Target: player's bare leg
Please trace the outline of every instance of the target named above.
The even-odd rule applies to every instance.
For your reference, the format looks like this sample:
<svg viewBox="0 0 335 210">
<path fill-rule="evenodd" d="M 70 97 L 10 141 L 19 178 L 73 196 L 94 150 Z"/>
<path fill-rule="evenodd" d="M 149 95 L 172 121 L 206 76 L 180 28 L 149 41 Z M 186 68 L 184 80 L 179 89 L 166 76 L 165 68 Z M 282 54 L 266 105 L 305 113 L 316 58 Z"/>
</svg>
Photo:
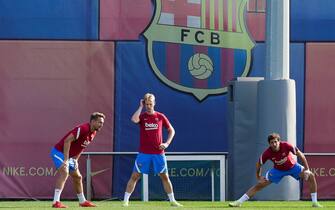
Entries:
<svg viewBox="0 0 335 210">
<path fill-rule="evenodd" d="M 79 170 L 77 168 L 76 170 L 70 173 L 71 178 L 72 177 L 74 188 L 76 192 L 79 202 L 79 206 L 84 207 L 96 207 L 96 205 L 89 201 L 87 201 L 84 195 L 83 191 L 82 176 Z"/>
<path fill-rule="evenodd" d="M 78 194 L 83 192 L 82 176 L 78 169 L 76 170 L 70 174 L 73 180 L 74 188 L 76 193 Z"/>
<path fill-rule="evenodd" d="M 247 194 L 249 198 L 253 197 L 256 193 L 260 191 L 264 188 L 271 184 L 271 182 L 267 180 L 264 180 L 266 181 L 259 182 L 248 190 L 246 193 Z"/>
<path fill-rule="evenodd" d="M 127 184 L 126 191 L 124 197 L 123 206 L 126 207 L 129 205 L 129 200 L 130 196 L 134 190 L 136 186 L 137 183 L 141 177 L 141 174 L 137 172 L 133 172 Z"/>
<path fill-rule="evenodd" d="M 57 176 L 58 176 L 56 180 L 55 187 L 54 197 L 52 207 L 57 208 L 67 208 L 67 206 L 63 205 L 60 201 L 60 199 L 61 193 L 64 187 L 66 181 L 69 175 L 67 166 L 65 165 L 63 166 L 61 166 L 57 171 Z"/>
<path fill-rule="evenodd" d="M 242 203 L 246 201 L 252 197 L 258 192 L 260 191 L 267 186 L 271 184 L 271 182 L 267 180 L 264 179 L 264 180 L 259 181 L 257 184 L 252 187 L 239 199 L 233 202 L 229 203 L 229 206 L 232 207 L 241 207 Z"/>
<path fill-rule="evenodd" d="M 58 189 L 62 190 L 64 187 L 66 181 L 69 175 L 68 170 L 66 168 L 62 167 L 60 167 L 57 172 L 58 176 L 56 180 L 55 188 Z"/>
<path fill-rule="evenodd" d="M 322 207 L 322 205 L 318 203 L 317 198 L 317 184 L 314 173 L 308 170 L 304 170 L 304 171 L 300 173 L 300 177 L 303 178 L 301 179 L 308 182 L 309 189 L 311 194 L 312 202 L 312 207 Z"/>
<path fill-rule="evenodd" d="M 173 192 L 173 189 L 172 184 L 167 173 L 163 173 L 159 174 L 159 175 L 162 181 L 164 189 L 167 194 L 169 194 Z"/>
<path fill-rule="evenodd" d="M 178 207 L 184 206 L 182 205 L 176 201 L 174 196 L 172 184 L 169 178 L 168 173 L 160 173 L 159 175 L 162 181 L 164 189 L 168 196 L 171 204 L 171 206 Z"/>
<path fill-rule="evenodd" d="M 131 193 L 133 192 L 135 188 L 137 183 L 141 177 L 141 174 L 136 172 L 133 172 L 127 184 L 126 191 L 126 192 Z"/>
</svg>

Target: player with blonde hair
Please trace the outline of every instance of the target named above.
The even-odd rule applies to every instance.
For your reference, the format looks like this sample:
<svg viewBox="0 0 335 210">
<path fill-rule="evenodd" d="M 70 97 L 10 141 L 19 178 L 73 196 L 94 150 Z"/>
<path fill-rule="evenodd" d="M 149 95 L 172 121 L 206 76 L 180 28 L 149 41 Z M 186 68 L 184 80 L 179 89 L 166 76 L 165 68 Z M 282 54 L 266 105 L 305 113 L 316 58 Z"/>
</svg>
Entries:
<svg viewBox="0 0 335 210">
<path fill-rule="evenodd" d="M 129 199 L 142 173 L 148 174 L 150 166 L 153 163 L 154 173 L 159 175 L 162 181 L 164 189 L 168 196 L 172 207 L 173 206 L 178 207 L 182 206 L 175 199 L 171 182 L 169 178 L 166 158 L 164 152 L 165 149 L 170 145 L 175 134 L 175 130 L 174 129 L 165 115 L 154 110 L 155 104 L 155 96 L 148 92 L 141 100 L 138 108 L 131 118 L 132 122 L 139 124 L 140 128 L 140 140 L 139 153 L 136 158 L 132 174 L 127 184 L 126 191 L 124 197 L 123 206 L 127 207 L 129 204 Z M 163 138 L 162 129 L 163 127 L 167 129 L 168 133 L 167 139 L 163 143 Z M 142 113 L 144 105 L 147 111 Z"/>
</svg>

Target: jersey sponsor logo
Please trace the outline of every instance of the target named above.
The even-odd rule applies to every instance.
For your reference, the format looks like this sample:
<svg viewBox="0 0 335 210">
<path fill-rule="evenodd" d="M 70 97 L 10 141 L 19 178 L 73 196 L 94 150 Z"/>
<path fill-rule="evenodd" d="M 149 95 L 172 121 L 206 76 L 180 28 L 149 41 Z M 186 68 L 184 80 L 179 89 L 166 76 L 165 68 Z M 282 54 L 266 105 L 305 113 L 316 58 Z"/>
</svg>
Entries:
<svg viewBox="0 0 335 210">
<path fill-rule="evenodd" d="M 151 130 L 158 129 L 158 124 L 152 123 L 145 123 L 145 130 Z"/>
<path fill-rule="evenodd" d="M 144 33 L 144 35 L 147 39 L 147 50 L 149 61 L 153 71 L 160 80 L 167 85 L 179 91 L 190 93 L 200 101 L 204 100 L 209 95 L 218 95 L 226 93 L 228 89 L 228 82 L 236 77 L 246 77 L 249 73 L 251 61 L 251 50 L 255 46 L 254 42 L 249 35 L 245 22 L 245 14 L 248 0 L 229 0 L 225 1 L 221 0 L 216 1 L 212 0 L 189 0 L 187 1 L 155 0 L 155 15 L 150 25 Z"/>
<path fill-rule="evenodd" d="M 85 148 L 90 144 L 90 141 L 89 140 L 86 140 L 80 145 Z"/>
<path fill-rule="evenodd" d="M 285 157 L 282 159 L 277 161 L 276 159 L 274 162 L 277 166 L 278 165 L 282 165 L 287 161 L 287 157 Z"/>
</svg>

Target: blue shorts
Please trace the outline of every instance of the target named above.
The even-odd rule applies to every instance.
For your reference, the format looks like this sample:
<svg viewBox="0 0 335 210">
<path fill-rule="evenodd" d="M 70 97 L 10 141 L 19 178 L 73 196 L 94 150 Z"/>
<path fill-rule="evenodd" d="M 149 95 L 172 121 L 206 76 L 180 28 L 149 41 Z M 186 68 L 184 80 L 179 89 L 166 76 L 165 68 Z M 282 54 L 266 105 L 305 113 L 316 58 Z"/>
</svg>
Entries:
<svg viewBox="0 0 335 210">
<path fill-rule="evenodd" d="M 51 151 L 50 155 L 57 170 L 63 163 L 64 159 L 64 154 L 56 149 L 57 148 L 53 148 Z M 78 166 L 76 161 L 72 158 L 70 158 L 69 161 L 69 172 L 72 172 L 76 170 Z"/>
<path fill-rule="evenodd" d="M 300 178 L 299 174 L 303 171 L 304 167 L 298 163 L 296 163 L 290 170 L 284 171 L 273 168 L 269 170 L 266 174 L 266 179 L 273 183 L 274 183 L 278 184 L 283 177 L 286 176 L 291 176 L 297 180 L 301 179 Z"/>
<path fill-rule="evenodd" d="M 164 154 L 147 154 L 139 153 L 136 158 L 134 167 L 133 171 L 136 172 L 140 173 L 149 174 L 149 173 L 151 162 L 153 163 L 153 167 L 154 171 L 155 174 L 166 173 L 168 172 L 167 167 L 167 163 L 166 158 Z"/>
</svg>

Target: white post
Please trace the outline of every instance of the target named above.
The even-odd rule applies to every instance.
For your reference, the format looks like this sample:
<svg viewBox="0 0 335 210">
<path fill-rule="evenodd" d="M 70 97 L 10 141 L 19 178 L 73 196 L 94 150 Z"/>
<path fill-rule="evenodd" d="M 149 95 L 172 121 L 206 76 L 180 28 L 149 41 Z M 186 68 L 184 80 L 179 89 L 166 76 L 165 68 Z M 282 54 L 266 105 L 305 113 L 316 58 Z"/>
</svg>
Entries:
<svg viewBox="0 0 335 210">
<path fill-rule="evenodd" d="M 215 177 L 214 170 L 215 170 L 213 166 L 211 166 L 211 192 L 212 202 L 216 201 L 215 200 L 215 179 L 214 175 Z"/>
<path fill-rule="evenodd" d="M 142 187 L 142 201 L 147 202 L 149 201 L 149 181 L 148 174 L 142 174 L 142 184 L 143 182 Z"/>
</svg>

